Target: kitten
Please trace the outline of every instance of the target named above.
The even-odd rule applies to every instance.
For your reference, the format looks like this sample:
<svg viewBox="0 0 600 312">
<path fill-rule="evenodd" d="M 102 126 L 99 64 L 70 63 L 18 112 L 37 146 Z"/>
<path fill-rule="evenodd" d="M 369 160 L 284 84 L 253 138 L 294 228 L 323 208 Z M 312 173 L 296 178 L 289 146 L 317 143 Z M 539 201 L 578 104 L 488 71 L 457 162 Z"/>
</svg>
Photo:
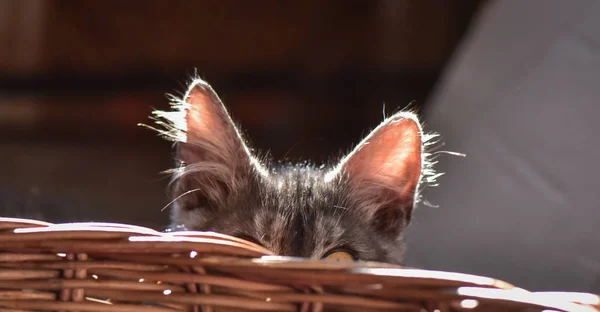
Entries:
<svg viewBox="0 0 600 312">
<path fill-rule="evenodd" d="M 412 211 L 419 198 L 418 191 L 422 182 L 433 182 L 438 175 L 434 173 L 428 154 L 423 150 L 434 135 L 424 135 L 416 115 L 408 112 L 399 112 L 387 118 L 377 127 L 350 153 L 331 167 L 292 164 L 279 166 L 255 157 L 218 96 L 207 82 L 195 78 L 182 99 L 173 98 L 172 111 L 154 111 L 154 118 L 163 129 L 158 130 L 166 138 L 175 142 L 178 167 L 173 170 L 173 179 L 170 185 L 173 200 L 172 215 L 172 226 L 179 229 L 212 231 L 239 237 L 259 244 L 279 255 L 296 256 L 317 259 L 340 253 L 356 260 L 402 264 L 403 246 L 403 233 L 410 221 Z"/>
</svg>

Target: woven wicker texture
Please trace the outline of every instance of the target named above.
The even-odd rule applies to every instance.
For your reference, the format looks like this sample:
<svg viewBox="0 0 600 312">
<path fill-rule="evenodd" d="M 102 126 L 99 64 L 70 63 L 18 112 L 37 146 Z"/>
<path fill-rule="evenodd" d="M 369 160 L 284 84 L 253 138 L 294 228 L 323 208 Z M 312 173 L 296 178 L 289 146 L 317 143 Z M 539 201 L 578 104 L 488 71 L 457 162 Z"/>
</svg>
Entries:
<svg viewBox="0 0 600 312">
<path fill-rule="evenodd" d="M 600 299 L 597 295 L 574 293 L 533 293 L 495 279 L 463 274 L 412 269 L 378 263 L 320 261 L 274 256 L 268 250 L 249 242 L 220 234 L 203 232 L 185 232 L 163 233 L 146 228 L 120 224 L 88 223 L 52 224 L 31 220 L 0 218 L 0 311 L 245 311 L 518 311 L 600 311 Z"/>
</svg>

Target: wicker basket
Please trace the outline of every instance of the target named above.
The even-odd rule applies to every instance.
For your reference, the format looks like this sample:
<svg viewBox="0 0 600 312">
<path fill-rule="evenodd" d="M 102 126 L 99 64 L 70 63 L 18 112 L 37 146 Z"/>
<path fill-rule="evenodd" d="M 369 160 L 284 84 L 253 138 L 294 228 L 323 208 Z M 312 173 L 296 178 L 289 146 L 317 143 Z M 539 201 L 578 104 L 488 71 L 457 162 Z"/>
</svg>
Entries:
<svg viewBox="0 0 600 312">
<path fill-rule="evenodd" d="M 495 279 L 462 274 L 412 269 L 378 263 L 318 261 L 275 256 L 260 246 L 235 238 L 214 233 L 198 232 L 161 233 L 147 228 L 118 224 L 88 223 L 52 224 L 31 220 L 0 218 L 0 311 L 248 311 L 531 311 L 600 311 L 600 297 L 591 294 L 569 293 L 532 293 Z"/>
</svg>

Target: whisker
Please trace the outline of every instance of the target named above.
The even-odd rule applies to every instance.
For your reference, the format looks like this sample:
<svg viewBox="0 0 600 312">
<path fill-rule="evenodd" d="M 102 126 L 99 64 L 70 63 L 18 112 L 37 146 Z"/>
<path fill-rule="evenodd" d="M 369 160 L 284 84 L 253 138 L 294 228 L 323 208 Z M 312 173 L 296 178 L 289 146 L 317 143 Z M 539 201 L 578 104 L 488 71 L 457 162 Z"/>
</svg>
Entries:
<svg viewBox="0 0 600 312">
<path fill-rule="evenodd" d="M 283 157 L 284 158 L 281 158 L 285 160 L 288 155 L 292 150 L 293 149 L 299 144 L 300 144 L 300 142 L 296 142 L 292 147 L 290 147 Z"/>
<path fill-rule="evenodd" d="M 451 155 L 456 156 L 462 157 L 466 157 L 466 154 L 462 153 L 447 151 L 437 151 L 430 154 L 434 155 L 439 154 L 439 153 Z"/>
<path fill-rule="evenodd" d="M 438 208 L 441 206 L 432 203 L 426 200 L 423 200 L 423 204 L 428 207 L 433 208 Z"/>
<path fill-rule="evenodd" d="M 162 208 L 161 211 L 163 211 L 171 205 L 176 201 L 182 197 L 189 194 L 193 192 L 199 191 L 201 190 L 200 188 L 196 188 L 185 192 L 178 196 L 167 204 L 167 205 Z"/>
</svg>

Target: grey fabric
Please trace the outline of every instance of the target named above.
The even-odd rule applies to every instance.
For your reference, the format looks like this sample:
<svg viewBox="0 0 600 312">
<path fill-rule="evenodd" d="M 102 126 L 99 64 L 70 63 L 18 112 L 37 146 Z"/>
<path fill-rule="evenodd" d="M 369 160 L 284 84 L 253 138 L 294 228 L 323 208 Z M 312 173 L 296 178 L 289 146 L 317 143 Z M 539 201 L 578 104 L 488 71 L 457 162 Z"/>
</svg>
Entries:
<svg viewBox="0 0 600 312">
<path fill-rule="evenodd" d="M 600 293 L 600 174 L 600 148 L 598 143 L 600 107 L 600 1 L 531 0 L 527 1 L 492 1 L 480 15 L 446 72 L 425 112 L 427 129 L 440 132 L 446 144 L 443 149 L 467 153 L 467 158 L 440 156 L 440 170 L 447 173 L 440 179 L 441 187 L 426 189 L 425 198 L 440 208 L 419 207 L 408 235 L 407 265 L 478 274 L 498 278 L 532 290 L 568 290 Z"/>
</svg>

